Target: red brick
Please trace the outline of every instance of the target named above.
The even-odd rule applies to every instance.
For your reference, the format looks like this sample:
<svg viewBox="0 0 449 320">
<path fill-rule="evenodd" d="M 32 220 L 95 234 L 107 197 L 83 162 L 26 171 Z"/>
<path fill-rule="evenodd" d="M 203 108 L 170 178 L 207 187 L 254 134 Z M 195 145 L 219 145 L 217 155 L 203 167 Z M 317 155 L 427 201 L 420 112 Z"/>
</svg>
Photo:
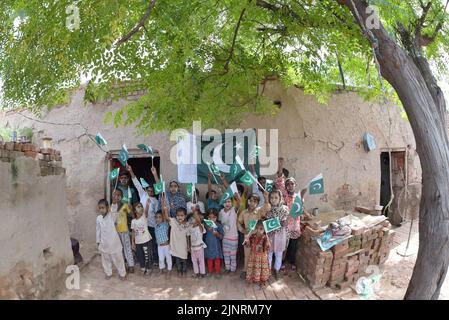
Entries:
<svg viewBox="0 0 449 320">
<path fill-rule="evenodd" d="M 25 151 L 25 156 L 28 157 L 33 158 L 33 159 L 37 157 L 37 152 L 31 151 Z"/>
</svg>

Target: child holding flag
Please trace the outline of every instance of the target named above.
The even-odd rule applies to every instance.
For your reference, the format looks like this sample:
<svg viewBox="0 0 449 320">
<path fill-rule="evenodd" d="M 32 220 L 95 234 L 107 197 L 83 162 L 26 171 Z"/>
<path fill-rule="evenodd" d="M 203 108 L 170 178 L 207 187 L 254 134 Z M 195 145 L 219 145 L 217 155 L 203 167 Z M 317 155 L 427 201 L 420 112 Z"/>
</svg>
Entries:
<svg viewBox="0 0 449 320">
<path fill-rule="evenodd" d="M 220 211 L 222 207 L 221 207 L 219 203 L 217 191 L 212 188 L 212 184 L 211 180 L 212 176 L 212 173 L 209 173 L 208 176 L 208 191 L 206 195 L 207 203 L 207 209 L 209 210 L 214 209 L 218 211 Z"/>
<path fill-rule="evenodd" d="M 223 224 L 224 235 L 222 243 L 224 260 L 225 262 L 225 272 L 228 274 L 236 271 L 237 265 L 237 259 L 236 259 L 238 244 L 237 217 L 237 210 L 239 206 L 239 199 L 238 194 L 237 192 L 234 193 L 235 205 L 233 208 L 232 199 L 228 194 L 226 199 L 223 203 L 223 209 L 219 213 L 219 219 Z"/>
<path fill-rule="evenodd" d="M 208 220 L 205 220 L 206 228 L 206 235 L 205 240 L 207 246 L 205 250 L 205 256 L 207 260 L 208 269 L 208 273 L 210 276 L 215 268 L 216 277 L 217 279 L 221 277 L 220 272 L 221 261 L 223 257 L 222 244 L 222 240 L 224 236 L 224 233 L 222 225 L 218 220 L 218 211 L 212 208 L 207 216 Z M 212 223 L 208 222 L 212 220 Z"/>
<path fill-rule="evenodd" d="M 112 275 L 112 263 L 117 268 L 120 279 L 125 280 L 126 273 L 122 251 L 122 245 L 121 243 L 115 227 L 115 223 L 118 215 L 116 211 L 111 211 L 107 200 L 103 199 L 98 202 L 98 211 L 101 214 L 97 216 L 96 223 L 96 242 L 101 255 L 103 269 L 106 275 L 105 278 L 110 279 Z"/>
<path fill-rule="evenodd" d="M 264 287 L 265 283 L 270 277 L 270 268 L 268 260 L 268 253 L 270 249 L 270 242 L 268 237 L 265 232 L 263 224 L 260 219 L 256 224 L 254 233 L 245 239 L 244 243 L 245 247 L 250 247 L 250 254 L 247 268 L 246 279 L 247 283 L 258 283 L 261 289 Z"/>
<path fill-rule="evenodd" d="M 148 230 L 147 224 L 148 218 L 149 202 L 144 210 L 142 203 L 136 203 L 134 207 L 135 218 L 131 220 L 132 240 L 132 247 L 136 252 L 139 262 L 141 270 L 144 274 L 151 273 L 152 263 L 152 238 Z"/>
<path fill-rule="evenodd" d="M 134 273 L 134 261 L 131 244 L 128 225 L 128 215 L 133 211 L 129 205 L 122 202 L 122 192 L 119 188 L 112 191 L 112 200 L 111 213 L 117 214 L 116 225 L 116 229 L 122 244 L 123 248 L 124 255 L 129 268 L 129 273 Z"/>
<path fill-rule="evenodd" d="M 172 257 L 170 252 L 169 231 L 169 217 L 161 211 L 157 211 L 156 216 L 155 236 L 158 248 L 159 265 L 159 269 L 160 269 L 162 273 L 165 268 L 165 262 L 167 265 L 167 273 L 166 275 L 168 279 L 171 275 L 172 265 Z"/>
<path fill-rule="evenodd" d="M 203 241 L 203 235 L 207 232 L 202 224 L 200 216 L 198 210 L 194 210 L 193 217 L 194 221 L 193 224 L 189 229 L 188 234 L 190 237 L 190 244 L 191 258 L 194 272 L 193 277 L 195 278 L 204 277 L 206 273 L 205 268 L 204 254 L 204 250 L 207 246 Z"/>
</svg>

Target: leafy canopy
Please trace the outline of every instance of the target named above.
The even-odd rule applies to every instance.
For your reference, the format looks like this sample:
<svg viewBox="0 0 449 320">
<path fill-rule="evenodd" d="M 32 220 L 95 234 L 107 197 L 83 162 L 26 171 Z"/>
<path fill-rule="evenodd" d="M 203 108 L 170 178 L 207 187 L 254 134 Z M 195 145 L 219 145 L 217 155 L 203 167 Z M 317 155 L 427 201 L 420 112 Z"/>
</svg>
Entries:
<svg viewBox="0 0 449 320">
<path fill-rule="evenodd" d="M 190 127 L 193 120 L 201 119 L 204 126 L 221 127 L 238 124 L 246 112 L 275 113 L 276 108 L 263 98 L 264 82 L 274 77 L 280 79 L 284 85 L 297 85 L 324 102 L 332 91 L 344 83 L 367 98 L 383 97 L 377 70 L 373 61 L 372 49 L 349 11 L 335 0 L 190 0 L 157 0 L 142 27 L 125 42 L 116 44 L 135 27 L 146 13 L 152 0 L 2 0 L 0 11 L 0 78 L 3 82 L 3 103 L 6 108 L 26 107 L 38 113 L 44 107 L 50 107 L 67 101 L 68 89 L 79 87 L 82 76 L 90 79 L 86 92 L 86 101 L 126 96 L 129 91 L 120 89 L 120 84 L 127 83 L 146 90 L 144 95 L 115 114 L 107 114 L 106 119 L 118 125 L 136 123 L 143 133 L 159 130 Z M 422 34 L 432 39 L 435 29 L 439 31 L 423 52 L 445 73 L 447 66 L 443 53 L 449 50 L 449 40 L 444 3 L 439 0 L 434 2 L 426 16 Z M 423 10 L 423 1 L 379 0 L 369 2 L 376 7 L 387 30 L 398 39 L 396 26 L 400 23 L 411 32 L 418 26 Z M 66 23 L 74 15 L 72 4 L 79 9 L 80 24 L 78 29 L 70 30 Z M 394 93 L 384 80 L 387 96 L 394 99 Z"/>
</svg>

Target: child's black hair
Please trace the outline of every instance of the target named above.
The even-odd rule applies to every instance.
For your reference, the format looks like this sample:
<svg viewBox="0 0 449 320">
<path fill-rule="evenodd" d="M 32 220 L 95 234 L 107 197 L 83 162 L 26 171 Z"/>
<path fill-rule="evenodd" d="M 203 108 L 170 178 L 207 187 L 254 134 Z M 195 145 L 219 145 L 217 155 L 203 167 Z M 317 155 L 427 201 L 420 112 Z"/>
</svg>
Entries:
<svg viewBox="0 0 449 320">
<path fill-rule="evenodd" d="M 217 192 L 215 190 L 211 190 L 211 191 L 206 193 L 205 197 L 207 198 L 205 199 L 209 199 L 210 195 L 210 194 L 215 193 Z"/>
<path fill-rule="evenodd" d="M 109 204 L 107 200 L 106 199 L 102 199 L 98 201 L 98 205 L 106 205 L 104 206 L 109 207 Z"/>
<path fill-rule="evenodd" d="M 288 178 L 289 176 L 289 170 L 288 170 L 284 168 L 283 167 L 282 171 L 285 178 Z"/>
<path fill-rule="evenodd" d="M 241 184 L 237 184 L 237 187 L 238 191 L 242 193 L 242 195 L 245 189 L 243 185 Z"/>
<path fill-rule="evenodd" d="M 209 214 L 210 216 L 211 214 L 217 217 L 218 219 L 219 214 L 218 210 L 214 208 L 210 208 L 212 209 L 209 209 L 209 211 L 207 215 L 209 218 Z"/>
<path fill-rule="evenodd" d="M 120 194 L 122 198 L 123 196 L 123 191 L 121 189 L 117 188 L 117 189 L 112 190 L 114 191 L 118 191 Z"/>
<path fill-rule="evenodd" d="M 176 209 L 176 213 L 181 212 L 183 212 L 185 216 L 187 216 L 187 212 L 186 208 L 180 207 Z"/>
<path fill-rule="evenodd" d="M 155 214 L 156 215 L 163 215 L 163 214 L 162 210 L 158 210 Z"/>
<path fill-rule="evenodd" d="M 259 205 L 260 202 L 260 196 L 258 194 L 254 193 L 253 193 L 249 196 L 248 201 L 252 198 L 256 200 Z"/>
<path fill-rule="evenodd" d="M 258 182 L 260 182 L 262 180 L 266 180 L 266 177 L 262 176 L 259 176 L 258 178 Z"/>
</svg>

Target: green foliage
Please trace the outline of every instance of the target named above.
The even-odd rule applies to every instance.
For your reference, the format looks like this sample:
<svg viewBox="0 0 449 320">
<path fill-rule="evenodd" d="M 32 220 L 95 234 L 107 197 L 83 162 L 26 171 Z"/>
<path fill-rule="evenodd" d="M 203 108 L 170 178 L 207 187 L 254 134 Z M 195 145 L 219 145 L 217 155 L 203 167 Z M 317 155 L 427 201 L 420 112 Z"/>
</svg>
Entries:
<svg viewBox="0 0 449 320">
<path fill-rule="evenodd" d="M 104 100 L 116 100 L 138 90 L 145 89 L 145 93 L 136 101 L 131 102 L 115 114 L 107 113 L 104 120 L 117 126 L 136 123 L 141 133 L 191 126 L 192 121 L 201 119 L 204 126 L 224 127 L 238 124 L 246 113 L 274 114 L 277 109 L 262 97 L 265 79 L 276 77 L 286 86 L 299 85 L 308 93 L 316 95 L 321 102 L 326 102 L 332 92 L 343 84 L 337 62 L 343 67 L 346 86 L 355 90 L 368 99 L 382 99 L 383 95 L 369 44 L 362 34 L 350 12 L 334 0 L 276 0 L 257 1 L 225 0 L 180 0 L 158 1 L 143 28 L 120 46 L 116 45 L 117 41 L 134 28 L 145 12 L 150 2 L 141 0 L 45 0 L 2 0 L 0 14 L 0 77 L 4 82 L 3 87 L 5 104 L 12 107 L 25 106 L 37 113 L 44 106 L 50 107 L 67 101 L 67 89 L 79 86 L 81 76 L 91 78 L 86 90 L 85 101 L 94 103 Z M 421 13 L 419 1 L 383 0 L 368 1 L 377 7 L 388 31 L 395 37 L 398 21 L 412 32 Z M 449 47 L 448 28 L 444 25 L 435 40 L 425 51 L 426 56 L 442 70 L 448 68 L 442 57 Z M 431 7 L 423 33 L 430 35 L 441 20 L 447 19 L 442 2 Z M 80 29 L 70 30 L 66 27 L 67 6 L 77 3 L 80 19 Z M 397 99 L 391 87 L 384 81 L 389 99 Z M 262 7 L 264 3 L 279 9 L 272 10 Z"/>
</svg>

